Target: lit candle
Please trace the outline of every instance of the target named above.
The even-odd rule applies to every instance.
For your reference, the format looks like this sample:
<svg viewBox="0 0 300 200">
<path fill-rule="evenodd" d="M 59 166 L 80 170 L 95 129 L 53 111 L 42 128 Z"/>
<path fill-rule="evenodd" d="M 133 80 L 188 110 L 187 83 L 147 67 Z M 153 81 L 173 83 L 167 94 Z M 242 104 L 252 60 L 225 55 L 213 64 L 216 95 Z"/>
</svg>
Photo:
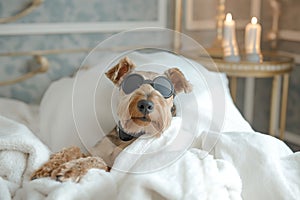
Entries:
<svg viewBox="0 0 300 200">
<path fill-rule="evenodd" d="M 251 23 L 247 24 L 245 31 L 245 48 L 247 60 L 257 62 L 261 61 L 262 58 L 261 53 L 260 47 L 261 35 L 261 25 L 257 23 L 257 18 L 252 16 Z"/>
<path fill-rule="evenodd" d="M 224 53 L 224 59 L 228 61 L 238 62 L 240 59 L 239 52 L 236 39 L 235 26 L 235 22 L 232 18 L 232 17 L 231 13 L 228 13 L 224 22 L 223 40 L 222 44 Z"/>
</svg>

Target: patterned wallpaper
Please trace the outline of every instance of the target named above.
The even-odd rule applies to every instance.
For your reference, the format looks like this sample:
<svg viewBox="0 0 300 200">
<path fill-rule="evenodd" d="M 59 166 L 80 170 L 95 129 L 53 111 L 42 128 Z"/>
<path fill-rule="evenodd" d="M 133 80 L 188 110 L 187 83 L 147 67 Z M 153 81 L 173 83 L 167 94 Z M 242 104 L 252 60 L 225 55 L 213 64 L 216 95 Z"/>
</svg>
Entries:
<svg viewBox="0 0 300 200">
<path fill-rule="evenodd" d="M 13 23 L 40 23 L 79 22 L 103 22 L 126 21 L 134 22 L 137 21 L 153 21 L 158 19 L 158 0 L 90 0 L 86 1 L 78 0 L 44 0 L 42 4 L 29 15 Z M 51 82 L 65 76 L 73 74 L 80 65 L 84 58 L 86 53 L 66 54 L 48 55 L 46 56 L 50 64 L 50 68 L 48 72 L 34 77 L 21 83 L 9 86 L 4 86 L 0 87 L 0 96 L 18 99 L 30 103 L 39 103 L 41 97 Z M 58 49 L 65 49 L 95 47 L 100 42 L 115 33 L 94 33 L 92 34 L 67 34 L 45 35 L 0 36 L 0 53 L 20 51 Z M 28 71 L 32 58 L 28 56 L 4 57 L 0 57 L 0 81 L 16 77 Z M 13 15 L 30 3 L 30 0 L 18 1 L 20 0 L 0 0 L 0 17 L 5 17 Z"/>
<path fill-rule="evenodd" d="M 38 75 L 23 82 L 9 86 L 4 86 L 0 87 L 0 95 L 2 96 L 19 99 L 26 102 L 35 103 L 39 103 L 43 93 L 51 82 L 51 81 L 56 80 L 64 76 L 68 76 L 74 73 L 85 57 L 85 53 L 79 53 L 75 54 L 70 54 L 48 55 L 45 57 L 49 60 L 50 66 L 48 73 Z M 108 37 L 111 34 L 103 34 L 99 35 L 95 34 L 83 35 L 63 35 L 31 36 L 1 36 L 0 39 L 1 52 L 8 52 L 21 51 L 36 50 L 59 49 L 74 48 L 93 47 L 101 41 Z M 32 56 L 18 56 L 16 57 L 0 57 L 1 68 L 0 69 L 0 80 L 5 80 L 19 76 L 25 73 L 32 62 Z"/>
<path fill-rule="evenodd" d="M 158 0 L 89 0 L 85 1 L 79 0 L 44 0 L 42 4 L 33 12 L 29 15 L 12 23 L 38 23 L 61 22 L 85 22 L 108 21 L 137 21 L 156 20 L 158 10 L 156 9 Z M 32 1 L 28 0 L 8 0 L 10 1 L 0 0 L 0 17 L 10 16 L 23 8 Z"/>
</svg>

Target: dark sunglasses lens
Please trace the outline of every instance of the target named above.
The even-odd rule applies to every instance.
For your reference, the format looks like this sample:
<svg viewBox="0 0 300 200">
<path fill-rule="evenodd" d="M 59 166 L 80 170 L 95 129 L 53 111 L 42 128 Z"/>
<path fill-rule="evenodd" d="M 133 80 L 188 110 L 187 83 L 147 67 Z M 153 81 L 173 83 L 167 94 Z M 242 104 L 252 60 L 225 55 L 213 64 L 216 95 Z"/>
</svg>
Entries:
<svg viewBox="0 0 300 200">
<path fill-rule="evenodd" d="M 163 77 L 159 77 L 154 80 L 154 88 L 159 91 L 162 95 L 163 96 L 166 98 L 168 98 L 172 96 L 173 94 L 173 86 L 172 84 L 167 78 Z"/>
<path fill-rule="evenodd" d="M 125 94 L 129 94 L 133 92 L 135 90 L 139 88 L 142 84 L 144 80 L 143 81 L 143 77 L 136 74 L 132 74 L 125 78 L 122 84 L 122 90 L 123 90 Z"/>
</svg>

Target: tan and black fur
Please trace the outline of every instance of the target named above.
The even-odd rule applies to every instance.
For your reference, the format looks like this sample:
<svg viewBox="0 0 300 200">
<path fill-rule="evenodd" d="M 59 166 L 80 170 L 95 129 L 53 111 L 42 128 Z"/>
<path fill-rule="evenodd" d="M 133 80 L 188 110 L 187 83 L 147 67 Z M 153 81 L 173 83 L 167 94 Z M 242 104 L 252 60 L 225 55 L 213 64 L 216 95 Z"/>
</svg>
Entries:
<svg viewBox="0 0 300 200">
<path fill-rule="evenodd" d="M 141 132 L 147 135 L 159 137 L 169 126 L 176 110 L 173 104 L 174 95 L 166 99 L 149 84 L 144 84 L 130 94 L 126 94 L 120 89 L 120 97 L 117 112 L 122 129 L 133 136 Z M 51 156 L 50 160 L 46 163 L 32 175 L 32 179 L 34 179 L 47 176 L 60 181 L 72 180 L 77 182 L 90 168 L 99 168 L 108 171 L 113 165 L 115 159 L 123 149 L 135 141 L 136 137 L 129 141 L 125 141 L 121 140 L 116 127 L 92 148 L 91 155 L 86 156 L 81 153 L 78 147 L 71 147 L 55 154 Z M 108 71 L 106 75 L 116 87 L 120 87 L 125 76 L 131 73 L 137 73 L 143 76 L 145 80 L 148 79 L 152 80 L 158 76 L 166 76 L 172 83 L 176 94 L 183 92 L 187 93 L 192 90 L 192 86 L 186 79 L 181 71 L 177 68 L 172 68 L 166 71 L 162 74 L 146 71 L 135 71 L 136 66 L 129 58 L 125 57 L 115 66 Z M 153 102 L 154 108 L 152 112 L 145 115 L 138 110 L 137 103 L 141 100 L 145 100 Z"/>
</svg>

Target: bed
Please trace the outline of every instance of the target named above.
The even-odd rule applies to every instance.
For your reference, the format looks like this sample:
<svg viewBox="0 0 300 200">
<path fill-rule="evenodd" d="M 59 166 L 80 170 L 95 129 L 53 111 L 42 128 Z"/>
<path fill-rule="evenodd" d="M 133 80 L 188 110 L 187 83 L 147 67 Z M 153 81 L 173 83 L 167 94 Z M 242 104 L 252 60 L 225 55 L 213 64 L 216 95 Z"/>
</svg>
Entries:
<svg viewBox="0 0 300 200">
<path fill-rule="evenodd" d="M 196 95 L 196 101 L 192 102 L 190 96 L 178 96 L 182 103 L 181 108 L 190 114 L 184 117 L 174 117 L 171 126 L 160 138 L 156 138 L 152 143 L 137 140 L 118 156 L 110 173 L 97 169 L 91 169 L 78 183 L 70 182 L 60 182 L 47 178 L 43 178 L 30 181 L 31 174 L 50 158 L 50 154 L 70 146 L 78 146 L 85 152 L 104 136 L 99 134 L 99 123 L 95 119 L 92 85 L 98 78 L 101 66 L 94 65 L 90 69 L 78 72 L 79 76 L 62 78 L 50 84 L 39 105 L 30 105 L 20 101 L 0 97 L 0 200 L 43 199 L 53 200 L 62 199 L 218 199 L 288 199 L 300 199 L 300 152 L 293 153 L 282 141 L 268 135 L 255 132 L 233 103 L 229 90 L 227 76 L 211 72 L 194 61 L 190 60 L 207 80 L 205 84 L 202 79 L 193 78 L 192 83 L 202 90 L 209 83 L 212 93 L 222 90 L 224 96 L 216 102 L 224 106 L 225 110 L 219 110 L 222 120 L 214 120 L 212 113 L 218 116 L 218 110 L 211 111 L 211 95 L 204 90 Z M 116 125 L 109 109 L 112 84 L 106 80 L 101 83 L 103 90 L 96 95 L 96 114 L 105 133 L 109 131 Z M 191 79 L 193 72 L 186 70 L 186 64 L 165 52 L 156 53 L 134 53 L 129 56 L 137 65 L 152 61 L 156 61 L 163 65 L 168 66 L 177 65 Z M 181 132 L 185 137 L 190 134 L 188 122 L 193 122 L 196 118 L 200 118 L 197 131 L 193 133 L 192 143 L 188 143 L 185 149 L 178 154 L 178 149 L 174 148 L 162 151 L 151 157 L 139 156 L 141 152 L 153 152 L 162 149 L 176 139 L 173 133 L 180 129 L 180 124 L 184 127 Z M 35 58 L 41 66 L 33 72 L 7 83 L 12 84 L 45 71 L 49 67 L 44 56 L 40 55 Z M 23 55 L 33 55 L 47 53 L 58 54 L 68 52 L 72 53 L 83 51 L 88 52 L 92 49 L 79 49 L 60 50 L 56 49 L 30 52 Z M 180 33 L 181 27 L 182 1 L 175 1 L 175 25 L 174 29 Z M 174 42 L 175 51 L 180 49 L 180 38 L 167 37 L 169 40 L 158 40 L 159 44 L 166 42 L 168 46 Z M 60 32 L 50 27 L 28 30 L 40 34 Z M 82 31 L 95 31 L 94 24 L 82 27 L 85 23 L 80 23 L 75 31 L 82 33 Z M 76 101 L 72 101 L 72 91 L 74 84 L 79 82 L 85 83 L 78 90 Z M 158 22 L 164 24 L 163 14 L 164 8 L 158 12 Z M 34 1 L 29 10 L 39 5 L 41 1 Z M 112 56 L 115 52 L 106 52 L 105 56 Z M 199 106 L 197 111 L 192 107 L 196 102 Z M 113 30 L 119 30 L 119 24 L 115 24 Z M 74 102 L 76 106 L 76 119 L 74 119 Z M 126 152 L 134 153 L 136 157 L 128 156 Z M 96 62 L 90 63 L 102 63 L 97 55 Z M 175 155 L 176 159 L 166 162 Z M 131 38 L 135 43 L 140 41 Z M 165 3 L 159 1 L 159 6 Z M 126 173 L 129 168 L 132 173 Z M 24 44 L 30 45 L 30 41 Z M 114 44 L 114 48 L 120 45 Z M 79 38 L 75 37 L 72 42 Z M 16 18 L 23 16 L 19 14 Z M 151 44 L 155 41 L 149 40 Z M 105 23 L 100 26 L 100 30 Z"/>
<path fill-rule="evenodd" d="M 80 113 L 84 124 L 81 128 L 85 130 L 87 139 L 83 141 L 78 137 L 78 131 L 72 117 L 71 95 L 75 77 L 67 77 L 52 83 L 46 92 L 39 106 L 32 106 L 19 101 L 1 98 L 0 101 L 0 199 L 290 199 L 297 199 L 300 195 L 300 153 L 294 153 L 281 141 L 273 137 L 254 131 L 235 106 L 231 99 L 226 76 L 207 71 L 203 66 L 196 64 L 204 75 L 211 80 L 216 76 L 221 76 L 222 84 L 211 83 L 215 89 L 225 88 L 225 102 L 226 108 L 224 121 L 219 132 L 205 131 L 208 118 L 207 109 L 202 116 L 202 131 L 198 133 L 189 148 L 174 162 L 159 169 L 142 173 L 125 173 L 117 169 L 125 169 L 122 167 L 133 167 L 127 163 L 133 163 L 137 166 L 150 166 L 156 163 L 160 163 L 172 156 L 176 149 L 167 152 L 161 153 L 154 158 L 140 157 L 133 161 L 124 154 L 119 155 L 110 173 L 92 168 L 78 183 L 70 182 L 60 182 L 47 178 L 37 179 L 32 181 L 28 180 L 32 172 L 48 160 L 51 153 L 72 145 L 78 146 L 84 151 L 96 141 L 100 139 L 97 133 L 97 125 L 91 118 L 90 113 L 84 112 L 93 108 L 88 101 L 88 89 L 91 80 L 97 78 L 97 66 L 81 73 L 80 80 L 86 83 L 86 88 L 81 88 Z M 153 60 L 157 59 L 165 65 L 172 65 L 176 60 L 170 58 L 170 54 L 164 53 L 136 53 L 131 55 L 131 59 L 135 60 L 137 64 L 148 59 Z M 178 118 L 175 118 L 166 133 L 154 143 L 149 146 L 150 150 L 166 145 L 172 138 L 172 132 L 178 129 Z M 105 106 L 100 106 L 97 113 L 105 113 L 105 129 L 109 130 L 114 124 L 107 115 L 108 111 Z M 138 140 L 128 147 L 127 151 L 138 153 L 146 144 Z M 204 94 L 198 98 L 204 111 L 211 100 Z M 105 92 L 100 94 L 108 97 L 112 86 L 108 84 Z M 178 63 L 184 69 L 184 63 Z M 187 97 L 183 102 L 189 102 Z M 194 120 L 191 115 L 189 120 Z"/>
</svg>

